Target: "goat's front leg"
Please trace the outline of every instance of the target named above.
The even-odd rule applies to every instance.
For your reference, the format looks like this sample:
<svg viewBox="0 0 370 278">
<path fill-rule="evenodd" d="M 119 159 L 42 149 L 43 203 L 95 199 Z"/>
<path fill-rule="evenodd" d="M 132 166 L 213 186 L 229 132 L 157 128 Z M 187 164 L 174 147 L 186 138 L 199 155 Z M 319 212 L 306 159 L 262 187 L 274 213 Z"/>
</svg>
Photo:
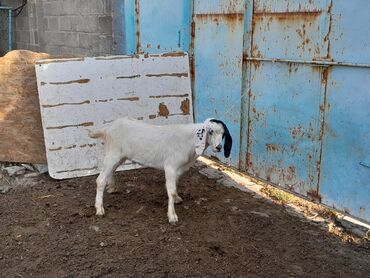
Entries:
<svg viewBox="0 0 370 278">
<path fill-rule="evenodd" d="M 103 169 L 96 181 L 97 185 L 96 199 L 95 201 L 96 215 L 98 215 L 103 216 L 105 213 L 103 205 L 103 196 L 105 188 L 108 185 L 114 183 L 114 178 L 113 176 L 116 169 L 120 163 L 121 159 L 117 156 L 113 156 L 108 154 L 105 158 L 104 161 Z"/>
<path fill-rule="evenodd" d="M 177 194 L 176 188 L 177 176 L 176 171 L 170 167 L 166 168 L 165 167 L 166 186 L 168 197 L 168 219 L 170 224 L 176 224 L 177 221 L 178 223 L 178 218 L 175 211 L 174 205 L 175 199 L 179 198 Z"/>
</svg>

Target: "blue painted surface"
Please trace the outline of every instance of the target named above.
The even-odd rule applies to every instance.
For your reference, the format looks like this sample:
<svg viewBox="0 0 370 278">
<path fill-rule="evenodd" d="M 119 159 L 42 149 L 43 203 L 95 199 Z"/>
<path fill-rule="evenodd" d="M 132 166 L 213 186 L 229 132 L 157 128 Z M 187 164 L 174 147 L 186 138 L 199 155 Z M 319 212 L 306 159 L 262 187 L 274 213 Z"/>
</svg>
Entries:
<svg viewBox="0 0 370 278">
<path fill-rule="evenodd" d="M 252 71 L 251 80 L 250 107 L 250 124 L 248 173 L 301 194 L 306 195 L 309 190 L 316 190 L 318 182 L 318 174 L 317 164 L 320 159 L 320 130 L 322 118 L 319 107 L 324 104 L 323 90 L 321 82 L 321 73 L 320 68 L 314 68 L 303 65 L 282 63 L 267 63 L 257 62 L 251 64 Z"/>
<path fill-rule="evenodd" d="M 252 57 L 263 57 L 285 59 L 308 60 L 315 59 L 319 59 L 327 56 L 328 41 L 325 38 L 329 29 L 329 17 L 326 11 L 329 9 L 330 1 L 325 0 L 315 1 L 286 1 L 254 0 L 254 13 L 253 17 L 254 25 L 252 53 Z"/>
<path fill-rule="evenodd" d="M 332 29 L 329 37 L 331 43 L 330 48 L 330 56 L 336 61 L 358 63 L 370 63 L 370 36 L 369 31 L 370 21 L 370 17 L 369 13 L 370 9 L 370 1 L 362 0 L 341 1 L 337 0 L 333 1 L 332 14 Z"/>
<path fill-rule="evenodd" d="M 238 10 L 228 10 L 221 14 L 219 10 L 207 10 L 206 8 L 219 8 L 219 6 L 212 6 L 209 1 L 202 1 L 202 6 L 194 6 L 195 35 L 194 42 L 195 77 L 194 84 L 194 100 L 195 118 L 197 122 L 204 121 L 206 118 L 213 117 L 223 120 L 227 125 L 233 138 L 233 148 L 231 153 L 230 160 L 226 160 L 222 155 L 216 155 L 220 160 L 229 163 L 235 167 L 239 166 L 241 115 L 240 111 L 241 105 L 242 73 L 243 37 L 244 21 L 244 14 L 230 16 L 229 12 L 234 13 Z"/>
<path fill-rule="evenodd" d="M 348 212 L 357 217 L 370 221 L 369 203 L 370 195 L 370 151 L 368 142 L 370 137 L 370 75 L 370 68 L 334 66 L 328 67 L 323 65 L 312 65 L 312 61 L 359 63 L 370 63 L 370 39 L 369 18 L 370 2 L 362 0 L 349 1 L 329 0 L 283 0 L 240 0 L 236 1 L 218 0 L 163 0 L 159 1 L 139 0 L 139 25 L 136 25 L 135 0 L 127 0 L 124 5 L 125 13 L 124 25 L 126 38 L 125 45 L 127 54 L 142 51 L 152 53 L 183 50 L 193 54 L 194 68 L 194 109 L 196 122 L 209 117 L 216 117 L 227 122 L 234 139 L 231 162 L 218 156 L 221 160 L 261 178 L 305 196 L 312 196 L 326 204 Z M 263 62 L 249 61 L 254 58 L 263 59 L 291 59 L 294 63 L 267 61 Z M 190 33 L 193 16 L 194 38 Z M 140 49 L 135 49 L 139 41 Z"/>
<path fill-rule="evenodd" d="M 136 45 L 137 41 L 136 36 L 136 23 L 135 4 L 135 0 L 126 0 L 124 1 L 123 2 L 123 13 L 124 11 L 123 21 L 124 37 L 123 52 L 126 54 L 133 54 L 137 52 L 136 49 Z"/>
<path fill-rule="evenodd" d="M 146 53 L 158 53 L 178 51 L 188 51 L 190 43 L 191 4 L 192 0 L 163 0 L 159 1 L 145 0 L 140 0 L 139 4 L 140 30 L 140 42 L 141 48 L 140 50 Z"/>
<path fill-rule="evenodd" d="M 328 106 L 325 128 L 325 134 L 323 142 L 323 151 L 321 167 L 321 172 L 320 191 L 323 197 L 323 202 L 326 204 L 347 212 L 360 218 L 370 220 L 370 168 L 360 164 L 369 164 L 370 158 L 370 69 L 366 69 L 342 67 L 334 67 L 330 72 L 328 82 L 327 100 Z"/>
</svg>

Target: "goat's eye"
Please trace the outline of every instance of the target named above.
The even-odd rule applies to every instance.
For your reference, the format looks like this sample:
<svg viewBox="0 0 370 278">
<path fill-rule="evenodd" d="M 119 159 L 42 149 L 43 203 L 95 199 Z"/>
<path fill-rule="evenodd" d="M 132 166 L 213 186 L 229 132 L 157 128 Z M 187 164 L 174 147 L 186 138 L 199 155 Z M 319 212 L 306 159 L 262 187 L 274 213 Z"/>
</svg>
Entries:
<svg viewBox="0 0 370 278">
<path fill-rule="evenodd" d="M 213 130 L 211 128 L 209 131 L 210 136 L 211 135 L 213 134 Z"/>
</svg>

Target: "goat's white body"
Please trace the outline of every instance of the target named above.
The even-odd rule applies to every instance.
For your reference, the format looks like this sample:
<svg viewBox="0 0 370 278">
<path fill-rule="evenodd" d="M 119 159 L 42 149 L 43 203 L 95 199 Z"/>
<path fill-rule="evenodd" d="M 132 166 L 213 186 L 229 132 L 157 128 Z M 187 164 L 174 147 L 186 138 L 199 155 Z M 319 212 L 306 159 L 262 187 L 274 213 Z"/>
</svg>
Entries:
<svg viewBox="0 0 370 278">
<path fill-rule="evenodd" d="M 176 184 L 178 177 L 190 168 L 198 156 L 196 153 L 196 132 L 204 126 L 204 124 L 170 125 L 166 126 L 157 126 L 151 125 L 135 120 L 131 120 L 127 118 L 122 118 L 101 129 L 90 133 L 90 137 L 95 138 L 101 137 L 105 143 L 105 155 L 103 168 L 97 180 L 96 210 L 98 215 L 104 215 L 103 200 L 103 191 L 108 184 L 108 192 L 114 190 L 114 171 L 123 161 L 127 159 L 145 166 L 164 170 L 166 177 L 166 186 L 169 200 L 168 205 L 168 217 L 170 223 L 176 223 L 178 219 L 174 209 L 174 202 L 182 202 L 181 198 L 177 195 Z"/>
<path fill-rule="evenodd" d="M 125 158 L 142 165 L 158 169 L 164 169 L 166 165 L 176 167 L 180 170 L 191 162 L 194 162 L 197 157 L 195 150 L 195 136 L 196 130 L 200 128 L 202 124 L 175 125 L 165 126 L 156 126 L 147 124 L 139 121 L 123 118 L 114 122 L 104 130 L 105 137 L 107 142 L 106 151 L 111 152 L 120 153 L 122 158 Z"/>
</svg>

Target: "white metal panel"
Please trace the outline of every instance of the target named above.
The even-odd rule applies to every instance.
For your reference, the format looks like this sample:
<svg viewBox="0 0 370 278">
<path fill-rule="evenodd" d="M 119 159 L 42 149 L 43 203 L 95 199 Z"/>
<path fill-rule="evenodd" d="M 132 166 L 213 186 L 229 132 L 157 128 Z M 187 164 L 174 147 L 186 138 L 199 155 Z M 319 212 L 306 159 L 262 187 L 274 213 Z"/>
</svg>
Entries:
<svg viewBox="0 0 370 278">
<path fill-rule="evenodd" d="M 193 122 L 192 102 L 188 55 L 183 52 L 173 54 L 122 56 L 68 59 L 53 59 L 37 61 L 36 68 L 37 80 L 48 164 L 50 176 L 57 179 L 77 177 L 95 174 L 99 172 L 103 157 L 103 145 L 101 141 L 89 138 L 87 130 L 94 130 L 116 119 L 125 116 L 157 124 L 184 123 L 189 123 Z M 140 167 L 127 161 L 120 169 L 130 169 Z"/>
</svg>

